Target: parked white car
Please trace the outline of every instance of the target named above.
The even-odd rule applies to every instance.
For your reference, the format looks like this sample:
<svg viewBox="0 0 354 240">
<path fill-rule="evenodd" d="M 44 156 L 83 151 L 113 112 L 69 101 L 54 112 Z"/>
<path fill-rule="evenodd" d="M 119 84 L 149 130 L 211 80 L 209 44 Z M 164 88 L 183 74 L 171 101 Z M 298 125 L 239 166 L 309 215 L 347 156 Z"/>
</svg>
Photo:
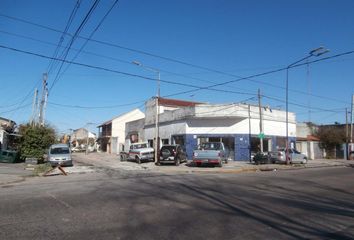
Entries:
<svg viewBox="0 0 354 240">
<path fill-rule="evenodd" d="M 130 149 L 128 155 L 128 160 L 135 161 L 140 164 L 141 164 L 142 161 L 154 161 L 154 149 L 149 146 L 148 142 L 142 142 L 138 143 L 134 143 L 130 145 Z"/>
<path fill-rule="evenodd" d="M 300 152 L 295 149 L 289 149 L 289 155 L 288 157 L 289 163 L 297 163 L 306 164 L 307 162 L 307 156 L 304 154 Z M 286 149 L 278 149 L 278 151 L 274 152 L 269 152 L 269 156 L 271 160 L 280 163 L 285 163 L 286 161 Z"/>
</svg>

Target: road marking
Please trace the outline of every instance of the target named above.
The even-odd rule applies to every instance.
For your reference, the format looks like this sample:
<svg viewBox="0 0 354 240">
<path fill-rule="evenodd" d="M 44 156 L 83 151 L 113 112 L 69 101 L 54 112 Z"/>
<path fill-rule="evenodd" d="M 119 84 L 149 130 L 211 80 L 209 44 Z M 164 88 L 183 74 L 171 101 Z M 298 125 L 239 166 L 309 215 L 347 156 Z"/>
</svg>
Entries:
<svg viewBox="0 0 354 240">
<path fill-rule="evenodd" d="M 48 192 L 45 193 L 47 194 L 54 199 L 63 205 L 68 208 L 73 208 L 73 207 L 69 205 L 69 204 L 64 201 L 57 198 L 56 197 L 56 196 Z"/>
</svg>

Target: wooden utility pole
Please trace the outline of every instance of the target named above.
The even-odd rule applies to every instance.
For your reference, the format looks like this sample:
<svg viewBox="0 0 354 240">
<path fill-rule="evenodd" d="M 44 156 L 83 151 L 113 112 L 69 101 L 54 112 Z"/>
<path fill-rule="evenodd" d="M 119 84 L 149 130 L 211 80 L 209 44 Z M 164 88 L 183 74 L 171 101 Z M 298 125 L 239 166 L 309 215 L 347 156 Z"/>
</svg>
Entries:
<svg viewBox="0 0 354 240">
<path fill-rule="evenodd" d="M 251 146 L 252 140 L 251 142 L 252 138 L 251 125 L 251 106 L 252 105 L 248 104 L 248 117 L 249 123 L 248 121 L 249 127 L 249 157 L 250 163 L 252 159 L 251 154 Z"/>
<path fill-rule="evenodd" d="M 33 101 L 32 106 L 32 114 L 30 119 L 30 123 L 31 125 L 35 125 L 36 124 L 36 120 L 37 106 L 37 102 L 38 90 L 39 89 L 35 88 Z"/>
<path fill-rule="evenodd" d="M 353 111 L 354 113 L 354 93 L 352 96 L 351 116 L 351 122 L 350 137 L 350 143 L 353 143 L 353 127 L 354 115 Z"/>
<path fill-rule="evenodd" d="M 348 119 L 348 110 L 349 109 L 345 108 L 346 120 L 346 133 L 345 144 L 346 154 L 346 158 L 349 159 L 348 154 L 349 152 L 348 147 L 348 138 L 349 140 L 348 135 L 349 137 L 348 133 L 349 135 Z"/>
<path fill-rule="evenodd" d="M 263 128 L 262 113 L 261 100 L 261 96 L 260 89 L 258 89 L 258 97 L 259 109 L 259 113 L 260 123 L 259 121 L 260 132 L 259 136 L 260 142 L 260 151 L 263 152 Z"/>
<path fill-rule="evenodd" d="M 42 93 L 40 105 L 39 122 L 39 124 L 43 126 L 44 124 L 44 115 L 46 103 L 48 94 L 47 83 L 47 73 L 44 73 L 43 76 L 43 80 Z"/>
</svg>

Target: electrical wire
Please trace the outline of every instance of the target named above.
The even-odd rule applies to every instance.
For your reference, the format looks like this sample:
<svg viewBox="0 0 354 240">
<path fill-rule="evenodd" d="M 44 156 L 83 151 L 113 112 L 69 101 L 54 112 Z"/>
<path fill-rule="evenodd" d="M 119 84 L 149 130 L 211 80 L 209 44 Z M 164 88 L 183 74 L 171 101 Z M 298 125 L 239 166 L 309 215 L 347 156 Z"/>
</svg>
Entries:
<svg viewBox="0 0 354 240">
<path fill-rule="evenodd" d="M 76 39 L 78 38 L 79 34 L 87 23 L 100 1 L 101 0 L 95 0 L 95 2 L 94 2 L 82 21 L 81 22 L 79 26 L 76 30 L 70 41 L 67 45 L 61 56 L 62 59 L 66 60 L 67 57 L 69 52 L 70 52 L 71 47 Z M 52 89 L 55 85 L 59 79 L 59 75 L 65 62 L 61 60 L 61 64 L 53 81 L 49 89 L 48 93 L 50 93 Z M 55 58 L 57 57 L 53 58 L 51 59 L 57 59 Z"/>
<path fill-rule="evenodd" d="M 57 57 L 60 49 L 67 33 L 73 21 L 78 10 L 80 6 L 80 0 L 77 0 L 75 5 L 70 15 L 65 27 L 64 31 L 61 35 L 59 39 L 59 41 L 55 50 L 52 56 L 53 58 Z M 47 72 L 49 76 L 52 70 L 53 70 L 55 61 L 53 60 L 51 60 L 47 68 Z"/>
<path fill-rule="evenodd" d="M 104 16 L 103 17 L 95 28 L 91 33 L 79 50 L 78 50 L 76 54 L 71 60 L 71 61 L 75 61 L 76 59 L 83 50 L 87 44 L 91 39 L 96 32 L 101 26 L 107 17 L 119 1 L 120 0 L 116 0 L 111 6 Z M 62 72 L 58 78 L 58 80 L 63 76 L 70 66 L 71 65 L 70 62 Z"/>
<path fill-rule="evenodd" d="M 141 78 L 152 81 L 158 81 L 154 78 L 151 78 L 138 75 L 119 71 L 101 67 L 70 61 L 61 59 L 60 61 L 66 62 L 70 62 L 72 64 L 101 70 L 125 75 L 133 77 Z M 231 91 L 216 89 L 215 89 L 208 87 L 199 87 L 194 85 L 188 84 L 179 83 L 160 79 L 161 82 L 169 83 L 172 84 L 179 85 L 201 89 L 202 89 L 225 92 L 231 92 L 236 93 L 232 91 Z M 0 48 L 2 48 L 22 53 L 36 56 L 38 57 L 47 58 L 51 59 L 52 57 L 47 56 L 40 54 L 26 51 L 2 45 L 0 45 Z M 350 53 L 354 53 L 354 51 L 350 51 L 342 54 L 338 54 L 331 57 L 324 58 L 322 61 L 345 55 Z M 263 97 L 282 102 L 284 102 L 284 100 L 277 98 L 263 95 Z M 306 106 L 300 104 L 294 103 L 289 103 L 296 106 L 305 107 L 306 109 Z M 313 106 L 313 109 L 323 110 L 325 109 L 319 108 L 314 108 Z M 259 74 L 255 74 L 258 75 L 264 75 L 265 73 L 261 73 Z M 246 95 L 256 95 L 254 94 L 247 94 L 246 92 Z M 322 60 L 316 60 L 316 62 L 320 61 Z M 296 68 L 297 65 L 292 66 Z M 255 76 L 254 74 L 250 77 Z M 270 73 L 268 72 L 267 72 L 268 75 Z M 182 92 L 185 93 L 186 91 Z M 272 71 L 273 72 L 277 70 Z"/>
<path fill-rule="evenodd" d="M 48 102 L 48 104 L 57 106 L 70 108 L 83 109 L 107 109 L 123 107 L 144 103 L 147 101 L 145 100 L 141 100 L 143 101 L 138 101 L 130 103 L 124 104 L 113 105 L 103 106 L 89 106 L 73 105 L 61 104 L 53 102 Z"/>
<path fill-rule="evenodd" d="M 181 64 L 188 66 L 205 70 L 221 74 L 239 78 L 236 80 L 232 80 L 226 84 L 239 81 L 246 80 L 257 83 L 280 89 L 285 89 L 285 87 L 278 86 L 267 82 L 264 82 L 247 77 L 243 77 L 217 70 L 212 69 L 207 67 L 197 65 L 168 57 L 165 57 L 144 51 L 135 49 L 104 41 L 94 40 L 96 39 L 90 39 L 90 41 L 100 44 L 104 45 L 118 48 L 138 53 L 157 58 L 164 60 Z M 64 33 L 57 29 L 47 26 L 40 24 L 34 23 L 30 21 L 0 13 L 0 16 L 16 21 L 24 23 L 31 25 L 48 30 L 53 31 L 60 33 Z M 349 103 L 336 99 L 324 96 L 317 95 L 313 94 L 309 94 L 312 96 L 319 98 L 340 102 L 348 104 Z M 294 90 L 291 91 L 306 95 L 309 95 L 307 92 L 292 89 Z M 191 90 L 184 93 L 188 93 L 197 91 L 199 90 Z M 81 36 L 77 37 L 83 39 L 89 39 Z M 302 64 L 292 66 L 295 67 L 302 66 Z M 282 67 L 281 71 L 286 69 L 288 67 Z M 181 95 L 176 93 L 169 96 Z M 274 73 L 279 71 L 271 71 L 268 73 Z M 68 33 L 66 34 L 72 37 L 72 34 Z M 318 61 L 313 61 L 314 63 Z M 259 77 L 258 75 L 254 77 Z"/>
<path fill-rule="evenodd" d="M 233 93 L 243 95 L 256 95 L 253 93 L 249 93 L 232 91 L 217 89 L 209 87 L 202 87 L 195 85 L 176 82 L 168 80 L 164 80 L 162 79 L 158 80 L 154 78 L 146 77 L 141 75 L 120 71 L 98 66 L 91 65 L 83 63 L 69 61 L 64 59 L 53 58 L 42 54 L 32 52 L 19 49 L 10 47 L 4 45 L 0 45 L 0 48 L 7 49 L 13 51 L 35 56 L 48 59 L 53 59 L 62 61 L 66 63 L 70 63 L 75 65 L 104 71 L 109 72 L 115 73 L 123 75 L 137 78 L 141 78 L 147 80 L 156 82 L 157 81 L 174 85 L 189 87 L 197 89 L 203 89 L 212 91 L 225 92 Z"/>
</svg>

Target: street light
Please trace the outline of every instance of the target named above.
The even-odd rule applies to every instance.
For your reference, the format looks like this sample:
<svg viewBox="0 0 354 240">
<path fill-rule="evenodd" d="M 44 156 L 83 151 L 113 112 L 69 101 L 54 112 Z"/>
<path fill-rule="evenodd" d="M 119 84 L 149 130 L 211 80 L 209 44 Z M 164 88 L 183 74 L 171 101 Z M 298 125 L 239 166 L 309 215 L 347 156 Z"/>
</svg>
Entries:
<svg viewBox="0 0 354 240">
<path fill-rule="evenodd" d="M 146 66 L 137 61 L 133 61 L 132 63 L 145 69 L 149 71 L 151 71 L 157 73 L 157 95 L 155 99 L 156 110 L 155 121 L 155 139 L 156 139 L 154 151 L 155 153 L 155 165 L 158 161 L 158 154 L 159 148 L 158 150 L 159 142 L 159 107 L 160 89 L 160 72 L 158 69 Z"/>
<path fill-rule="evenodd" d="M 293 67 L 297 64 L 314 56 L 317 57 L 329 52 L 329 50 L 323 47 L 321 47 L 311 50 L 307 56 L 287 66 L 286 71 L 286 164 L 289 164 L 289 140 L 288 127 L 289 123 L 288 116 L 288 93 L 289 69 Z"/>
</svg>

